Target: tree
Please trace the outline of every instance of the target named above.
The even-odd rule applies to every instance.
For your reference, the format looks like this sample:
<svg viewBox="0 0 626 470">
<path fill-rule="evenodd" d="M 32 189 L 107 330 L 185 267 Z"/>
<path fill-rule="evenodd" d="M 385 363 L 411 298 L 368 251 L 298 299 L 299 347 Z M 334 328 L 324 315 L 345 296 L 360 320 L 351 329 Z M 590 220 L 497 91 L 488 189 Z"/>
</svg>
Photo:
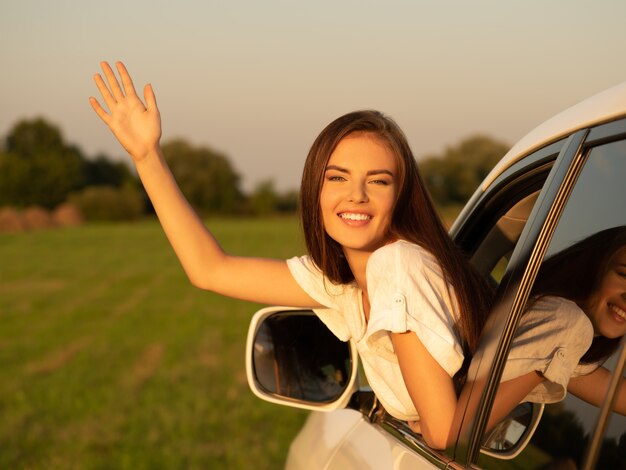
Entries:
<svg viewBox="0 0 626 470">
<path fill-rule="evenodd" d="M 562 402 L 546 407 L 532 441 L 532 443 L 553 457 L 564 458 L 570 458 L 576 462 L 580 463 L 582 459 L 583 455 L 589 436 L 585 434 L 585 430 L 575 413 L 565 408 Z"/>
<path fill-rule="evenodd" d="M 119 220 L 133 220 L 139 218 L 145 210 L 145 203 L 141 191 L 137 188 L 129 185 L 119 188 L 103 185 L 90 186 L 79 192 L 73 193 L 69 196 L 69 201 L 79 208 L 83 216 L 88 220 L 106 220 L 110 221 Z"/>
<path fill-rule="evenodd" d="M 136 186 L 138 182 L 136 177 L 132 173 L 128 165 L 123 162 L 114 162 L 104 155 L 99 155 L 95 158 L 84 161 L 84 186 L 110 186 L 118 188 L 127 185 Z"/>
<path fill-rule="evenodd" d="M 277 202 L 277 208 L 278 212 L 285 213 L 293 213 L 297 211 L 299 198 L 299 191 L 295 190 L 288 190 L 278 195 L 280 196 Z"/>
<path fill-rule="evenodd" d="M 0 154 L 0 205 L 7 204 L 19 206 L 36 205 L 51 208 L 64 201 L 69 193 L 83 186 L 83 156 L 77 147 L 65 144 L 60 131 L 41 117 L 30 121 L 20 121 L 15 125 L 6 138 L 6 150 Z"/>
<path fill-rule="evenodd" d="M 248 210 L 255 215 L 263 215 L 295 213 L 298 206 L 299 193 L 295 190 L 288 190 L 284 192 L 278 192 L 275 188 L 274 180 L 270 179 L 258 183 L 248 198 Z"/>
<path fill-rule="evenodd" d="M 270 178 L 270 180 L 263 181 L 257 185 L 249 198 L 249 205 L 252 212 L 256 215 L 268 215 L 276 212 L 279 198 L 274 186 L 274 182 Z"/>
<path fill-rule="evenodd" d="M 425 181 L 434 199 L 439 205 L 464 204 L 471 196 L 478 186 L 496 164 L 508 150 L 508 145 L 489 137 L 477 135 L 463 140 L 456 147 L 450 147 L 441 155 L 432 155 L 420 160 L 420 168 Z"/>
<path fill-rule="evenodd" d="M 40 154 L 48 152 L 63 152 L 66 148 L 60 130 L 55 126 L 49 123 L 43 117 L 39 117 L 32 120 L 23 120 L 16 123 L 6 138 L 6 152 L 14 154 L 26 158 L 34 157 Z"/>
<path fill-rule="evenodd" d="M 239 176 L 234 170 L 225 156 L 206 147 L 195 147 L 180 138 L 163 144 L 162 151 L 181 189 L 193 207 L 199 212 L 204 214 L 215 213 L 231 213 L 239 210 L 243 201 L 243 197 L 239 187 Z"/>
</svg>

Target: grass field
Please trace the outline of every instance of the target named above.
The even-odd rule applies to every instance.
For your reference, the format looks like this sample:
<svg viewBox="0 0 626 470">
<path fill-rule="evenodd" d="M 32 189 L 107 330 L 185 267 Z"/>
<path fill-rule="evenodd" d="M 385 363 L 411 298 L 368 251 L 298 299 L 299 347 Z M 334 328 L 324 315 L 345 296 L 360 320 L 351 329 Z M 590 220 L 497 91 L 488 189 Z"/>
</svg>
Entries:
<svg viewBox="0 0 626 470">
<path fill-rule="evenodd" d="M 0 236 L 0 468 L 62 469 L 225 468 L 281 469 L 289 444 L 307 413 L 262 402 L 249 392 L 244 371 L 244 345 L 250 315 L 261 306 L 224 298 L 195 289 L 188 282 L 156 221 L 123 225 L 90 225 L 78 228 Z M 303 252 L 296 219 L 269 220 L 213 220 L 208 222 L 226 249 L 236 253 L 286 258 Z"/>
</svg>

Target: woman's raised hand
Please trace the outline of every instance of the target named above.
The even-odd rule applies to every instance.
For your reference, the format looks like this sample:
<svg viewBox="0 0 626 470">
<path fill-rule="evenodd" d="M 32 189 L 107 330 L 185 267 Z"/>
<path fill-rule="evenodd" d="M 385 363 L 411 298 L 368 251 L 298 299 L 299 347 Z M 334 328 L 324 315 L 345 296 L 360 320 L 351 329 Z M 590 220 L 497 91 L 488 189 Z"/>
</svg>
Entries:
<svg viewBox="0 0 626 470">
<path fill-rule="evenodd" d="M 158 148 L 161 135 L 161 124 L 159 112 L 151 85 L 146 85 L 144 89 L 145 105 L 137 95 L 132 80 L 125 67 L 121 62 L 117 62 L 116 66 L 121 79 L 121 87 L 110 65 L 106 62 L 102 62 L 101 65 L 106 81 L 99 73 L 94 75 L 94 79 L 109 113 L 102 107 L 96 98 L 90 97 L 90 103 L 96 113 L 107 125 L 135 162 L 139 162 L 151 152 Z"/>
</svg>

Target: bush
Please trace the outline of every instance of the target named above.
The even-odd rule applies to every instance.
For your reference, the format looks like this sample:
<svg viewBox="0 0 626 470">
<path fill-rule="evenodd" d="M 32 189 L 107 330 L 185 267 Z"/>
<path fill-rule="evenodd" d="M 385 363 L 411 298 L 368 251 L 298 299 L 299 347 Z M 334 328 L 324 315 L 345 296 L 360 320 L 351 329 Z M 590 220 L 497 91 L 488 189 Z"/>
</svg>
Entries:
<svg viewBox="0 0 626 470">
<path fill-rule="evenodd" d="M 51 228 L 55 226 L 51 213 L 47 210 L 39 206 L 35 205 L 36 206 L 31 206 L 24 210 L 22 214 L 23 219 L 29 229 L 39 230 L 42 229 L 47 229 Z"/>
<path fill-rule="evenodd" d="M 141 194 L 137 189 L 128 187 L 120 188 L 116 188 L 108 186 L 91 186 L 79 192 L 72 194 L 69 199 L 71 203 L 76 205 L 87 221 L 109 221 L 132 220 L 139 218 L 143 214 L 144 202 Z"/>
<path fill-rule="evenodd" d="M 56 208 L 52 214 L 53 220 L 56 226 L 63 227 L 72 227 L 81 225 L 84 221 L 84 217 L 76 205 L 68 203 L 65 203 L 60 205 Z"/>
<path fill-rule="evenodd" d="M 2 207 L 0 210 L 0 232 L 21 232 L 27 230 L 27 227 L 19 211 L 12 207 Z"/>
</svg>

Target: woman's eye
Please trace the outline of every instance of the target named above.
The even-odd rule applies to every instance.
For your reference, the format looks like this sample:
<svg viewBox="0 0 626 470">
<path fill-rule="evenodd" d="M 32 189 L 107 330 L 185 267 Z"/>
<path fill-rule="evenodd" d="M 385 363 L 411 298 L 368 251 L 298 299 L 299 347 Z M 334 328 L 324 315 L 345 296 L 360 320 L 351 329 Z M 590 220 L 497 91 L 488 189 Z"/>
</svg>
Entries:
<svg viewBox="0 0 626 470">
<path fill-rule="evenodd" d="M 390 183 L 389 181 L 381 179 L 376 179 L 378 180 L 374 180 L 370 181 L 370 183 L 378 185 L 389 185 Z"/>
<path fill-rule="evenodd" d="M 330 181 L 345 181 L 345 179 L 343 176 L 337 175 L 330 175 L 326 178 Z"/>
</svg>

